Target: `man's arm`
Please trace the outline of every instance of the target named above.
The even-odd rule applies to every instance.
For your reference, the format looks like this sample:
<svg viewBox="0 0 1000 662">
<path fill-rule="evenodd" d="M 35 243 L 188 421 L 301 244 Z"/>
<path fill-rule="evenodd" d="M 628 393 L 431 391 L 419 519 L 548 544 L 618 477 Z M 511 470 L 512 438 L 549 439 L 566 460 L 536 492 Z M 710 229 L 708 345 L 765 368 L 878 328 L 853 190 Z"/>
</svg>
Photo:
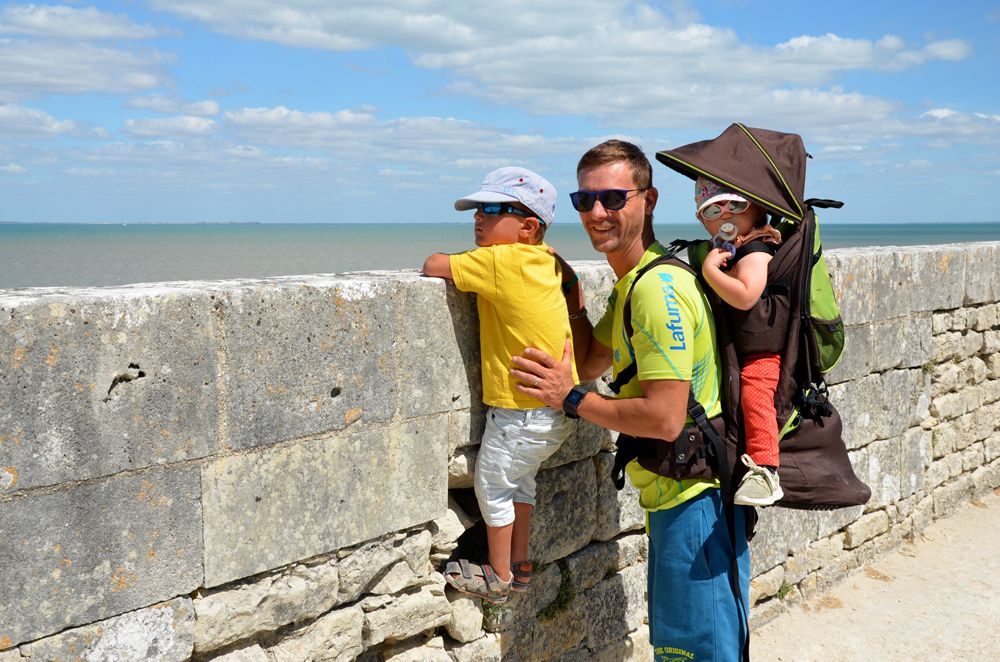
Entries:
<svg viewBox="0 0 1000 662">
<path fill-rule="evenodd" d="M 426 259 L 422 268 L 422 273 L 427 276 L 444 278 L 449 280 L 453 280 L 450 258 L 450 254 L 436 253 L 431 255 Z"/>
<path fill-rule="evenodd" d="M 579 417 L 599 425 L 631 435 L 668 440 L 674 440 L 685 425 L 690 382 L 677 380 L 643 380 L 639 382 L 643 392 L 641 397 L 612 399 L 590 391 L 576 407 Z M 563 401 L 574 385 L 570 365 L 572 354 L 567 340 L 562 361 L 557 361 L 546 353 L 534 348 L 527 348 L 523 354 L 511 358 L 515 365 L 510 374 L 523 382 L 517 385 L 518 390 L 534 397 L 557 409 L 561 409 Z"/>
</svg>

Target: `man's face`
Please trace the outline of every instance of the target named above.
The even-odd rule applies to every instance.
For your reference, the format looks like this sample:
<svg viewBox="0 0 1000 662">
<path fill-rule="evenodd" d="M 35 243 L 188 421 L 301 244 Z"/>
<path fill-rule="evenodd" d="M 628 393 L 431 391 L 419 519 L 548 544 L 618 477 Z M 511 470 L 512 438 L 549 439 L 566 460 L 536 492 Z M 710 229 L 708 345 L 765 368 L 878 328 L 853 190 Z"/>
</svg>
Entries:
<svg viewBox="0 0 1000 662">
<path fill-rule="evenodd" d="M 642 234 L 646 216 L 652 212 L 651 205 L 655 205 L 655 189 L 644 191 L 636 191 L 629 193 L 625 206 L 621 209 L 609 212 L 598 199 L 591 210 L 579 212 L 581 220 L 595 250 L 607 254 L 621 253 L 642 244 Z M 632 190 L 636 188 L 631 170 L 625 162 L 617 162 L 582 171 L 578 178 L 579 189 L 583 191 L 600 191 L 608 189 Z"/>
</svg>

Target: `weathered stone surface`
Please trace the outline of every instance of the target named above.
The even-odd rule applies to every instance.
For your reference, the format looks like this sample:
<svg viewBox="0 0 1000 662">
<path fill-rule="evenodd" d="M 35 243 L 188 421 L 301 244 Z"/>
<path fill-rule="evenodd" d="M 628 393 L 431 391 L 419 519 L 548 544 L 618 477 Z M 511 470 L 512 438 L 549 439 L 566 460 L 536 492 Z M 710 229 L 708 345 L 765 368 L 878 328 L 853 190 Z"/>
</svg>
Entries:
<svg viewBox="0 0 1000 662">
<path fill-rule="evenodd" d="M 212 650 L 261 632 L 272 631 L 290 623 L 316 617 L 336 605 L 339 585 L 338 566 L 334 560 L 309 566 L 298 564 L 281 572 L 262 577 L 253 582 L 213 591 L 206 591 L 194 600 L 194 608 L 197 615 L 195 648 L 198 652 Z"/>
<path fill-rule="evenodd" d="M 881 372 L 889 369 L 920 367 L 932 359 L 934 348 L 929 314 L 915 315 L 874 322 L 868 326 L 872 342 L 869 367 L 871 372 Z"/>
<path fill-rule="evenodd" d="M 545 563 L 567 556 L 585 545 L 592 539 L 596 524 L 596 493 L 595 470 L 592 461 L 588 459 L 557 468 L 539 471 L 537 478 L 537 502 L 532 518 L 529 549 L 529 558 Z M 573 513 L 573 517 L 567 517 L 566 513 Z"/>
<path fill-rule="evenodd" d="M 751 576 L 756 576 L 784 562 L 791 551 L 803 549 L 815 538 L 819 522 L 826 516 L 820 511 L 805 511 L 782 508 L 763 508 L 758 510 L 759 519 L 756 526 L 754 538 L 751 542 Z"/>
<path fill-rule="evenodd" d="M 33 640 L 74 625 L 90 623 L 191 592 L 201 583 L 202 518 L 199 500 L 200 488 L 197 468 L 156 468 L 140 475 L 110 478 L 48 494 L 30 495 L 0 503 L 0 596 L 0 640 L 15 643 Z"/>
<path fill-rule="evenodd" d="M 542 469 L 547 469 L 564 465 L 594 456 L 601 448 L 604 440 L 608 434 L 606 430 L 581 419 L 576 422 L 575 431 L 561 446 L 557 451 L 542 464 Z"/>
<path fill-rule="evenodd" d="M 445 625 L 446 630 L 451 638 L 457 641 L 465 643 L 473 641 L 483 636 L 483 612 L 480 601 L 449 590 L 448 598 L 451 603 L 452 614 L 450 619 Z"/>
<path fill-rule="evenodd" d="M 261 646 L 257 644 L 253 644 L 245 647 L 236 649 L 212 658 L 212 662 L 273 662 L 267 654 Z"/>
<path fill-rule="evenodd" d="M 405 642 L 387 642 L 383 648 L 384 662 L 453 662 L 446 650 L 443 637 L 438 636 L 428 638 L 419 636 Z"/>
<path fill-rule="evenodd" d="M 457 542 L 460 536 L 475 523 L 464 511 L 453 498 L 449 495 L 447 511 L 440 517 L 430 523 L 432 554 L 449 554 L 457 548 Z"/>
<path fill-rule="evenodd" d="M 877 511 L 863 516 L 847 527 L 844 543 L 845 549 L 853 549 L 859 546 L 863 543 L 889 530 L 889 519 L 886 511 Z"/>
<path fill-rule="evenodd" d="M 504 659 L 522 662 L 549 662 L 578 647 L 586 638 L 586 621 L 590 616 L 580 608 L 581 601 L 575 600 L 568 607 L 549 618 L 537 618 L 525 623 L 525 630 L 505 635 L 501 640 L 501 644 L 504 648 Z"/>
<path fill-rule="evenodd" d="M 963 244 L 961 249 L 966 251 L 967 268 L 965 275 L 965 297 L 963 302 L 967 305 L 997 301 L 1000 297 L 1000 244 L 996 242 L 978 242 L 974 244 Z"/>
<path fill-rule="evenodd" d="M 0 466 L 6 470 L 0 481 L 0 493 L 99 477 L 141 468 L 203 457 L 215 450 L 218 396 L 211 302 L 206 293 L 163 285 L 118 289 L 76 290 L 71 294 L 0 294 L 0 403 Z"/>
<path fill-rule="evenodd" d="M 22 662 L 25 658 L 22 657 L 17 649 L 13 649 L 15 650 L 0 651 L 0 662 Z"/>
<path fill-rule="evenodd" d="M 828 538 L 824 538 L 811 543 L 807 549 L 796 552 L 787 561 L 784 568 L 785 579 L 792 584 L 798 584 L 809 574 L 830 563 L 843 552 L 845 534 L 836 534 Z"/>
<path fill-rule="evenodd" d="M 592 650 L 599 649 L 623 638 L 642 624 L 646 614 L 646 569 L 642 566 L 630 566 L 600 582 L 577 597 L 580 609 L 587 614 L 586 625 L 587 629 L 586 646 Z"/>
<path fill-rule="evenodd" d="M 899 437 L 891 439 L 873 442 L 865 448 L 867 459 L 867 472 L 858 476 L 872 489 L 872 495 L 865 507 L 869 510 L 874 510 L 899 500 L 901 496 L 901 441 Z"/>
<path fill-rule="evenodd" d="M 868 324 L 845 326 L 845 347 L 840 362 L 826 376 L 826 380 L 829 385 L 862 378 L 871 372 L 871 364 L 874 359 L 873 352 L 872 325 Z M 928 343 L 932 342 L 928 338 Z"/>
<path fill-rule="evenodd" d="M 596 508 L 596 523 L 593 538 L 597 540 L 610 540 L 623 532 L 643 529 L 645 525 L 645 512 L 640 505 L 638 490 L 626 479 L 624 488 L 620 491 L 615 488 L 611 475 L 614 462 L 614 455 L 610 453 L 598 453 L 593 458 L 596 474 L 597 503 Z"/>
<path fill-rule="evenodd" d="M 339 577 L 338 602 L 342 603 L 354 601 L 373 586 L 388 568 L 396 566 L 400 561 L 405 561 L 418 578 L 428 574 L 427 560 L 433 538 L 429 531 L 423 531 L 417 534 L 409 536 L 399 533 L 388 535 L 381 539 L 368 542 L 354 550 L 339 562 Z"/>
<path fill-rule="evenodd" d="M 973 483 L 971 476 L 966 475 L 949 482 L 935 490 L 932 495 L 934 500 L 934 516 L 941 517 L 949 515 L 960 505 L 965 503 L 972 498 Z"/>
<path fill-rule="evenodd" d="M 917 425 L 927 414 L 929 376 L 925 377 L 920 370 L 895 370 L 879 375 L 873 375 L 845 384 L 830 387 L 831 397 L 841 414 L 844 422 L 844 439 L 849 449 L 859 448 L 876 439 L 888 439 L 901 434 L 912 425 Z"/>
<path fill-rule="evenodd" d="M 21 654 L 31 659 L 46 660 L 141 660 L 151 662 L 179 662 L 189 659 L 193 649 L 194 612 L 189 598 L 178 598 L 173 600 L 55 635 L 21 646 Z"/>
<path fill-rule="evenodd" d="M 570 657 L 571 653 L 559 658 L 558 662 L 649 662 L 651 651 L 648 627 L 644 625 L 640 625 L 637 630 L 630 633 L 624 638 L 611 644 L 600 650 L 592 652 L 584 648 L 578 649 L 578 656 Z"/>
<path fill-rule="evenodd" d="M 948 331 L 951 327 L 951 314 L 944 312 L 946 313 L 933 313 L 931 317 L 932 325 L 932 332 L 936 335 Z"/>
<path fill-rule="evenodd" d="M 478 447 L 475 448 L 463 449 L 456 452 L 450 457 L 448 465 L 448 489 L 456 489 L 471 488 L 474 484 L 474 473 L 476 462 L 478 455 Z"/>
<path fill-rule="evenodd" d="M 501 662 L 503 653 L 501 648 L 500 635 L 494 634 L 486 634 L 486 635 L 470 643 L 462 645 L 455 645 L 446 643 L 446 648 L 455 662 Z"/>
<path fill-rule="evenodd" d="M 446 422 L 439 418 L 409 420 L 398 426 L 359 432 L 221 458 L 203 468 L 206 550 L 205 585 L 210 587 L 352 544 L 439 517 L 446 510 L 446 437 L 442 429 Z"/>
<path fill-rule="evenodd" d="M 473 402 L 481 402 L 482 398 L 478 319 L 474 295 L 460 292 L 453 285 L 442 280 L 393 274 L 394 279 L 398 279 L 396 296 L 401 307 L 401 337 L 406 349 L 400 353 L 401 372 L 398 379 L 403 388 L 400 403 L 401 414 L 406 417 L 415 417 L 457 409 L 468 409 Z"/>
<path fill-rule="evenodd" d="M 994 462 L 978 468 L 973 472 L 971 478 L 973 485 L 973 493 L 976 498 L 980 497 L 1000 486 L 1000 462 Z"/>
<path fill-rule="evenodd" d="M 452 613 L 451 606 L 446 597 L 442 578 L 442 585 L 430 585 L 421 587 L 418 591 L 398 596 L 388 602 L 378 599 L 365 599 L 360 603 L 364 614 L 364 641 L 366 649 L 387 639 L 406 639 L 417 634 L 448 623 L 451 619 Z"/>
<path fill-rule="evenodd" d="M 399 363 L 397 343 L 391 342 L 398 334 L 398 314 L 393 303 L 399 300 L 398 281 L 367 276 L 344 276 L 333 278 L 316 277 L 281 280 L 218 292 L 216 305 L 222 331 L 226 363 L 224 374 L 226 441 L 231 448 L 242 449 L 340 430 L 361 419 L 368 424 L 388 421 L 397 408 Z"/>
<path fill-rule="evenodd" d="M 268 651 L 275 662 L 301 662 L 306 659 L 318 662 L 351 662 L 365 649 L 362 632 L 365 618 L 361 608 L 355 605 L 328 613 L 305 627 L 285 637 Z"/>
<path fill-rule="evenodd" d="M 643 533 L 624 536 L 609 542 L 592 543 L 565 559 L 565 564 L 577 593 L 581 593 L 592 587 L 611 574 L 632 566 L 645 567 L 648 551 L 647 536 Z"/>
<path fill-rule="evenodd" d="M 901 497 L 906 497 L 924 489 L 924 471 L 931 461 L 930 439 L 932 434 L 920 428 L 912 428 L 904 433 L 900 442 L 900 466 L 899 485 Z"/>
<path fill-rule="evenodd" d="M 751 606 L 755 605 L 762 600 L 775 596 L 779 591 L 785 578 L 785 571 L 782 566 L 778 566 L 751 579 L 750 584 L 750 593 L 749 597 Z"/>
</svg>

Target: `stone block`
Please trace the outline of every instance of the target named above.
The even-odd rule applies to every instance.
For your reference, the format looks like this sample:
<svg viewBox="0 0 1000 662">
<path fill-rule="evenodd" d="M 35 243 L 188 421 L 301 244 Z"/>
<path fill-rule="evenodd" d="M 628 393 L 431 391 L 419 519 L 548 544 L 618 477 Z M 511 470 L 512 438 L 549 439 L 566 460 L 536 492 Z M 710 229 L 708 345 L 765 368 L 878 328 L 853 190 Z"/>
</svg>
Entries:
<svg viewBox="0 0 1000 662">
<path fill-rule="evenodd" d="M 930 410 L 931 414 L 939 419 L 948 420 L 956 418 L 966 413 L 967 409 L 968 395 L 963 392 L 956 392 L 945 394 L 937 397 L 932 400 Z"/>
<path fill-rule="evenodd" d="M 91 623 L 194 591 L 202 581 L 202 519 L 198 468 L 156 468 L 139 475 L 114 477 L 46 494 L 32 494 L 0 503 L 0 585 L 0 640 L 15 644 L 40 638 L 71 626 Z"/>
<path fill-rule="evenodd" d="M 585 648 L 577 649 L 581 655 L 575 659 L 581 662 L 648 662 L 650 653 L 649 634 L 648 626 L 643 624 L 625 637 L 597 651 L 592 652 Z M 557 662 L 564 662 L 562 658 Z"/>
<path fill-rule="evenodd" d="M 264 632 L 273 631 L 291 623 L 317 617 L 338 603 L 339 575 L 336 561 L 326 561 L 313 565 L 297 564 L 280 572 L 264 576 L 252 582 L 242 583 L 216 590 L 203 591 L 194 601 L 194 609 L 197 616 L 195 632 L 195 650 L 199 652 L 215 650 L 227 644 Z"/>
<path fill-rule="evenodd" d="M 984 449 L 982 443 L 976 443 L 965 450 L 961 454 L 963 472 L 970 472 L 983 465 L 984 459 Z"/>
<path fill-rule="evenodd" d="M 516 660 L 520 662 L 546 662 L 557 659 L 562 655 L 576 648 L 585 641 L 587 634 L 587 621 L 591 616 L 581 608 L 579 600 L 575 600 L 567 608 L 547 618 L 536 618 L 525 624 L 524 629 L 517 633 L 510 633 L 504 656 L 504 660 Z"/>
<path fill-rule="evenodd" d="M 784 562 L 791 552 L 806 548 L 811 541 L 815 539 L 820 520 L 826 516 L 820 511 L 810 511 L 781 508 L 763 508 L 758 510 L 759 519 L 756 526 L 756 532 L 751 544 L 751 576 L 756 576 Z"/>
<path fill-rule="evenodd" d="M 1000 242 L 978 242 L 969 244 L 961 244 L 966 253 L 965 295 L 964 300 L 965 305 L 970 305 L 1000 300 Z"/>
<path fill-rule="evenodd" d="M 531 525 L 529 558 L 544 563 L 563 558 L 583 547 L 592 539 L 596 526 L 596 483 L 594 463 L 587 459 L 558 468 L 539 471 L 537 478 L 537 501 Z"/>
<path fill-rule="evenodd" d="M 946 312 L 940 313 L 932 313 L 931 319 L 932 325 L 932 333 L 936 335 L 948 331 L 951 327 L 951 314 Z"/>
<path fill-rule="evenodd" d="M 193 648 L 194 632 L 194 614 L 190 598 L 176 599 L 58 634 L 21 646 L 21 654 L 28 658 L 42 660 L 142 660 L 148 662 L 181 662 L 190 658 Z"/>
<path fill-rule="evenodd" d="M 459 449 L 476 448 L 480 445 L 485 423 L 485 417 L 486 407 L 480 402 L 475 404 L 468 410 L 453 411 L 449 413 L 449 427 L 448 431 L 449 445 L 449 456 L 454 455 Z"/>
<path fill-rule="evenodd" d="M 405 639 L 446 624 L 451 621 L 452 611 L 451 605 L 446 597 L 442 577 L 442 585 L 425 585 L 417 591 L 401 595 L 387 601 L 379 598 L 367 598 L 360 603 L 364 616 L 364 642 L 366 649 L 388 639 Z"/>
<path fill-rule="evenodd" d="M 565 465 L 593 456 L 599 452 L 608 433 L 607 430 L 581 419 L 577 423 L 575 432 L 565 441 L 557 451 L 542 464 L 542 469 L 547 469 Z"/>
<path fill-rule="evenodd" d="M 865 483 L 872 489 L 872 495 L 866 507 L 871 510 L 886 506 L 897 501 L 901 498 L 901 439 L 897 437 L 892 439 L 873 442 L 866 447 L 867 455 L 867 473 L 860 476 Z"/>
<path fill-rule="evenodd" d="M 889 254 L 874 248 L 839 249 L 826 253 L 835 292 L 840 302 L 842 315 L 846 324 L 859 324 L 905 316 L 913 312 L 927 312 L 959 307 L 964 297 L 965 256 L 958 247 L 920 246 Z"/>
<path fill-rule="evenodd" d="M 186 289 L 150 286 L 120 289 L 70 290 L 70 294 L 0 294 L 0 422 L 0 464 L 7 472 L 0 482 L 0 493 L 106 476 L 130 470 L 200 458 L 216 449 L 218 394 L 214 325 L 209 294 Z"/>
<path fill-rule="evenodd" d="M 465 449 L 458 451 L 450 457 L 448 465 L 448 489 L 459 489 L 470 488 L 474 486 L 474 474 L 475 466 L 478 455 L 478 447 L 475 448 Z"/>
<path fill-rule="evenodd" d="M 284 637 L 267 651 L 275 662 L 300 662 L 304 660 L 321 660 L 333 662 L 351 662 L 364 651 L 363 628 L 366 619 L 361 608 L 355 605 L 331 612 L 304 627 L 297 630 Z"/>
<path fill-rule="evenodd" d="M 229 651 L 221 655 L 212 658 L 212 662 L 272 662 L 272 660 L 265 651 L 259 644 L 252 644 L 247 646 Z"/>
<path fill-rule="evenodd" d="M 995 461 L 987 465 L 981 466 L 972 473 L 973 495 L 977 498 L 987 495 L 990 492 L 1000 487 L 1000 462 Z"/>
<path fill-rule="evenodd" d="M 966 359 L 977 354 L 983 349 L 985 342 L 983 334 L 973 331 L 969 331 L 963 335 L 961 340 L 958 359 Z"/>
<path fill-rule="evenodd" d="M 468 644 L 460 645 L 446 643 L 446 649 L 455 662 L 501 662 L 503 654 L 500 641 L 500 636 L 496 634 L 486 634 L 486 635 Z"/>
<path fill-rule="evenodd" d="M 963 338 L 962 333 L 957 331 L 953 331 L 937 335 L 932 338 L 933 352 L 932 361 L 935 363 L 942 363 L 961 358 Z"/>
<path fill-rule="evenodd" d="M 858 547 L 863 543 L 889 530 L 890 526 L 888 515 L 885 511 L 876 511 L 862 516 L 861 518 L 847 527 L 844 543 L 845 549 L 853 549 Z"/>
<path fill-rule="evenodd" d="M 232 449 L 244 449 L 341 430 L 362 419 L 367 426 L 388 421 L 409 394 L 400 394 L 401 352 L 397 306 L 402 307 L 397 281 L 366 276 L 318 277 L 281 280 L 218 292 L 216 304 L 225 355 L 225 441 Z"/>
<path fill-rule="evenodd" d="M 880 372 L 895 368 L 913 368 L 920 367 L 930 361 L 934 353 L 930 317 L 925 313 L 905 316 L 888 320 L 874 322 L 870 324 L 872 344 L 870 363 L 870 372 Z"/>
<path fill-rule="evenodd" d="M 645 529 L 645 512 L 639 504 L 639 491 L 626 479 L 624 488 L 620 491 L 615 488 L 611 475 L 614 462 L 614 455 L 610 453 L 598 453 L 593 458 L 596 474 L 597 503 L 596 510 L 596 526 L 592 537 L 597 540 L 611 540 L 623 532 Z"/>
<path fill-rule="evenodd" d="M 990 462 L 1000 457 L 1000 434 L 994 433 L 984 441 L 984 445 L 985 461 Z"/>
<path fill-rule="evenodd" d="M 448 598 L 451 603 L 451 618 L 445 625 L 446 630 L 451 638 L 462 643 L 466 643 L 476 640 L 484 635 L 482 601 L 453 592 L 449 592 Z"/>
<path fill-rule="evenodd" d="M 631 566 L 605 579 L 592 588 L 578 596 L 579 606 L 587 615 L 586 624 L 587 629 L 586 644 L 589 649 L 593 650 L 605 647 L 623 638 L 642 625 L 647 612 L 646 593 L 647 583 L 645 566 Z"/>
<path fill-rule="evenodd" d="M 826 375 L 826 382 L 831 385 L 862 378 L 872 372 L 872 363 L 876 358 L 873 351 L 872 324 L 845 326 L 845 347 L 840 363 Z"/>
<path fill-rule="evenodd" d="M 385 662 L 452 662 L 452 658 L 447 653 L 443 637 L 439 636 L 428 637 L 421 635 L 406 641 L 395 641 L 387 642 L 382 648 L 382 652 Z"/>
<path fill-rule="evenodd" d="M 749 596 L 751 607 L 755 605 L 762 600 L 775 596 L 779 591 L 785 578 L 785 572 L 783 567 L 778 566 L 751 579 L 750 584 L 750 594 Z"/>
<path fill-rule="evenodd" d="M 939 396 L 943 394 L 955 391 L 965 385 L 966 381 L 966 374 L 957 364 L 951 363 L 944 363 L 942 364 L 935 364 L 931 370 L 931 395 L 935 397 Z"/>
<path fill-rule="evenodd" d="M 925 473 L 925 490 L 933 490 L 946 481 L 950 476 L 949 462 L 945 459 L 941 459 L 932 463 Z"/>
<path fill-rule="evenodd" d="M 577 593 L 582 593 L 612 574 L 631 566 L 644 566 L 648 551 L 647 536 L 643 533 L 623 536 L 613 541 L 592 543 L 565 559 L 564 563 Z"/>
<path fill-rule="evenodd" d="M 835 510 L 820 512 L 816 513 L 818 520 L 818 527 L 814 539 L 818 540 L 832 535 L 844 529 L 849 524 L 860 518 L 864 511 L 864 506 L 853 506 L 855 507 L 840 508 Z M 852 462 L 857 472 L 861 465 L 857 460 L 852 457 Z"/>
<path fill-rule="evenodd" d="M 930 443 L 931 434 L 920 428 L 912 428 L 904 433 L 900 442 L 900 465 L 899 484 L 901 497 L 907 497 L 924 489 L 924 470 L 931 462 Z"/>
<path fill-rule="evenodd" d="M 366 430 L 221 458 L 203 467 L 205 522 L 205 585 L 210 587 L 353 544 L 437 518 L 447 509 L 445 420 L 439 417 L 408 420 L 397 426 Z"/>
<path fill-rule="evenodd" d="M 961 505 L 971 500 L 973 493 L 973 482 L 971 476 L 966 475 L 949 482 L 934 490 L 932 494 L 934 501 L 933 509 L 935 517 L 943 517 L 951 514 Z"/>
<path fill-rule="evenodd" d="M 478 315 L 474 295 L 457 291 L 453 285 L 442 280 L 393 273 L 397 291 L 393 294 L 401 308 L 400 329 L 403 348 L 399 355 L 400 367 L 399 382 L 401 386 L 400 411 L 404 417 L 416 417 L 456 409 L 467 409 L 475 402 L 481 402 L 482 397 Z"/>
<path fill-rule="evenodd" d="M 921 370 L 893 370 L 880 375 L 872 375 L 847 384 L 838 384 L 830 388 L 831 399 L 840 411 L 844 424 L 844 439 L 849 449 L 857 449 L 876 439 L 888 439 L 899 435 L 912 425 L 919 424 L 926 415 L 927 398 L 929 379 Z"/>
</svg>

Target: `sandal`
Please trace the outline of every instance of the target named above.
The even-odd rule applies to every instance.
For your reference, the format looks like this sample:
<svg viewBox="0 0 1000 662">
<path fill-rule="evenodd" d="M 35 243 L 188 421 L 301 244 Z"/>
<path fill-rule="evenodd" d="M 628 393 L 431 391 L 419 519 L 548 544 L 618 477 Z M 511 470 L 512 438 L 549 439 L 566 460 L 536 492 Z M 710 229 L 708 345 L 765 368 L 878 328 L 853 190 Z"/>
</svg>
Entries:
<svg viewBox="0 0 1000 662">
<path fill-rule="evenodd" d="M 511 570 L 513 575 L 512 578 L 511 590 L 517 592 L 523 592 L 527 591 L 531 581 L 533 570 L 533 564 L 528 561 L 522 561 L 511 564 Z"/>
<path fill-rule="evenodd" d="M 464 559 L 454 562 L 450 562 L 446 565 L 445 576 L 447 583 L 461 593 L 498 604 L 506 602 L 513 583 L 513 578 L 505 582 L 498 577 L 492 567 L 487 563 L 480 564 L 472 563 Z"/>
</svg>

